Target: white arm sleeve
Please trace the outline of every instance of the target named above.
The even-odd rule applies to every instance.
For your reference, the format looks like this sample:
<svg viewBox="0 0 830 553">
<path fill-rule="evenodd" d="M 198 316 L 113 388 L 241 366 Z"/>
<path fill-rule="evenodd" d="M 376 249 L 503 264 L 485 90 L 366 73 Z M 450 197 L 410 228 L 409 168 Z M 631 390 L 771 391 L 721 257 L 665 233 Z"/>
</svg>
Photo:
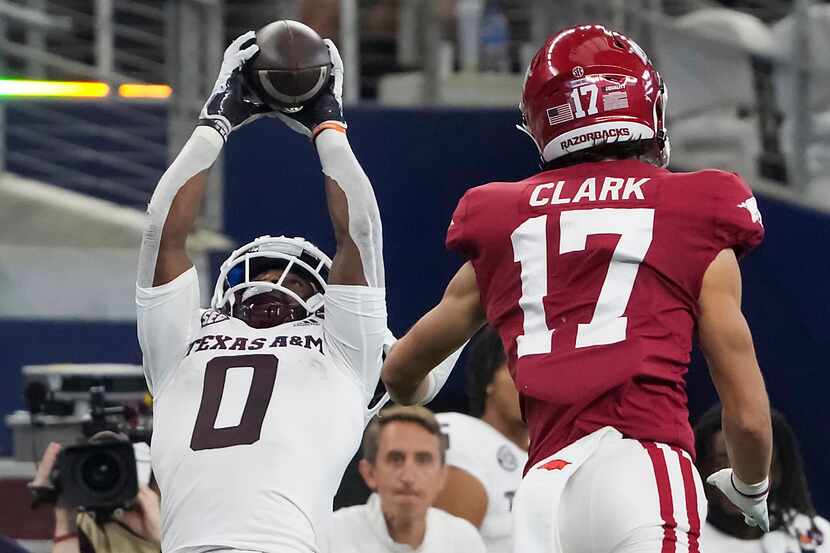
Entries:
<svg viewBox="0 0 830 553">
<path fill-rule="evenodd" d="M 137 285 L 142 288 L 152 287 L 163 227 L 175 196 L 191 177 L 209 168 L 216 160 L 223 145 L 223 140 L 217 131 L 208 126 L 197 126 L 193 133 L 176 158 L 162 176 L 154 192 L 147 209 L 147 219 L 144 230 L 139 258 L 137 276 Z"/>
<path fill-rule="evenodd" d="M 325 130 L 316 137 L 315 144 L 319 155 L 323 173 L 337 183 L 347 197 L 349 222 L 349 234 L 359 251 L 366 281 L 370 287 L 385 287 L 385 278 L 382 254 L 382 228 L 379 210 L 371 183 L 353 153 L 345 133 L 334 130 Z"/>
<path fill-rule="evenodd" d="M 137 322 L 138 336 L 143 356 L 143 366 L 148 388 L 154 397 L 158 396 L 170 376 L 177 368 L 184 357 L 191 338 L 200 325 L 199 286 L 195 266 L 172 281 L 160 286 L 147 288 L 136 287 Z"/>
<path fill-rule="evenodd" d="M 364 393 L 367 406 L 373 396 L 380 377 L 383 347 L 387 331 L 387 317 L 385 297 L 385 289 L 351 285 L 328 285 L 324 296 L 325 314 L 323 325 L 325 346 L 335 362 L 349 371 L 356 378 Z"/>
<path fill-rule="evenodd" d="M 144 358 L 144 370 L 150 392 L 155 395 L 160 391 L 169 375 L 178 365 L 182 358 L 192 331 L 199 318 L 199 288 L 195 267 L 191 268 L 173 280 L 161 286 L 153 287 L 153 283 L 163 227 L 175 196 L 191 177 L 209 168 L 217 158 L 224 142 L 216 130 L 205 126 L 198 126 L 179 154 L 161 178 L 148 205 L 146 220 L 139 257 L 136 284 L 136 296 L 138 335 Z"/>
</svg>

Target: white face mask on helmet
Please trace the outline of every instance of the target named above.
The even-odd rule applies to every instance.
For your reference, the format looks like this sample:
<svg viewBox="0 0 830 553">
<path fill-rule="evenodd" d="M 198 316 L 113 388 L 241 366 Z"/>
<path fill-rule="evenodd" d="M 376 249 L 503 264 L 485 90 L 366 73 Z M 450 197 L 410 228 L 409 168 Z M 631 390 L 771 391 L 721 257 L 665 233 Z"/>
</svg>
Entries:
<svg viewBox="0 0 830 553">
<path fill-rule="evenodd" d="M 315 246 L 303 238 L 282 236 L 274 237 L 262 236 L 234 251 L 221 266 L 211 302 L 211 307 L 242 319 L 251 326 L 262 328 L 304 318 L 314 313 L 322 307 L 328 272 L 331 266 L 331 259 Z M 311 297 L 305 299 L 283 284 L 291 272 L 306 278 L 315 292 Z M 272 295 L 270 304 L 261 304 L 262 310 L 268 320 L 253 324 L 244 314 L 253 307 L 248 304 L 261 294 Z M 281 268 L 282 274 L 276 282 L 253 280 L 257 275 L 271 268 Z M 283 297 L 288 301 L 279 301 Z"/>
</svg>

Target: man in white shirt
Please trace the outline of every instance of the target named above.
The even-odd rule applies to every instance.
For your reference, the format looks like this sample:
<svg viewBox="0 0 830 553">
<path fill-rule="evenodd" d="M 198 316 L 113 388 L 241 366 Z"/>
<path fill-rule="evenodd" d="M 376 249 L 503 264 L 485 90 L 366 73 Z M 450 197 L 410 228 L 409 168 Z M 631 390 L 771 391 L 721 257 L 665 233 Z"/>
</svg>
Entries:
<svg viewBox="0 0 830 553">
<path fill-rule="evenodd" d="M 445 445 L 438 422 L 430 411 L 422 407 L 394 407 L 385 410 L 371 422 L 364 435 L 363 454 L 359 467 L 362 476 L 373 493 L 367 504 L 341 509 L 335 512 L 330 546 L 339 553 L 403 553 L 407 552 L 428 553 L 485 553 L 484 543 L 475 528 L 467 521 L 430 506 L 442 487 L 446 478 Z"/>
<path fill-rule="evenodd" d="M 467 520 L 479 529 L 489 553 L 511 553 L 513 528 L 511 511 L 513 497 L 521 482 L 524 466 L 527 462 L 528 428 L 522 419 L 517 391 L 507 368 L 507 360 L 500 337 L 492 328 L 486 326 L 472 341 L 467 359 L 466 376 L 472 416 L 459 413 L 440 413 L 436 415 L 443 433 L 448 437 L 447 461 L 448 467 L 447 482 L 434 503 L 436 507 Z"/>
<path fill-rule="evenodd" d="M 809 491 L 796 435 L 783 415 L 773 409 L 771 415 L 773 438 L 773 453 L 770 478 L 769 514 L 770 532 L 765 533 L 756 527 L 747 526 L 740 511 L 717 489 L 707 485 L 708 517 L 701 533 L 701 551 L 708 553 L 801 553 L 805 552 L 830 553 L 830 523 L 816 513 Z M 701 477 L 705 478 L 728 464 L 728 457 L 722 427 L 720 405 L 716 405 L 699 418 L 695 427 L 695 440 Z"/>
</svg>

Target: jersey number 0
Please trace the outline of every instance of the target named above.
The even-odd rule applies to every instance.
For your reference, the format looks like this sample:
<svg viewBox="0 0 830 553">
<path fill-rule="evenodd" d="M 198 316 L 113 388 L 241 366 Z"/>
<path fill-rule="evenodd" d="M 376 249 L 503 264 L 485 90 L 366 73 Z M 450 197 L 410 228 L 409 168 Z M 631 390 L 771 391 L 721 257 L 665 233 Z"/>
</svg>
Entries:
<svg viewBox="0 0 830 553">
<path fill-rule="evenodd" d="M 256 354 L 218 357 L 208 362 L 205 371 L 202 397 L 189 448 L 195 451 L 256 443 L 260 438 L 263 422 L 272 394 L 277 372 L 278 360 L 276 356 L 268 354 Z M 246 398 L 239 390 L 234 390 L 234 397 L 224 398 L 228 405 L 245 399 L 241 417 L 237 425 L 216 428 L 230 369 L 253 369 Z"/>
<path fill-rule="evenodd" d="M 621 236 L 615 249 L 590 322 L 577 324 L 576 348 L 617 343 L 626 339 L 627 319 L 624 315 L 639 268 L 652 242 L 654 208 L 601 208 L 597 209 L 564 211 L 560 213 L 560 255 L 585 250 L 587 236 L 598 234 L 616 234 Z M 523 334 L 517 337 L 518 356 L 552 353 L 553 331 L 548 327 L 543 301 L 548 292 L 547 224 L 549 215 L 542 215 L 525 220 L 511 235 L 515 261 L 520 263 L 522 295 L 518 303 L 524 314 Z"/>
</svg>

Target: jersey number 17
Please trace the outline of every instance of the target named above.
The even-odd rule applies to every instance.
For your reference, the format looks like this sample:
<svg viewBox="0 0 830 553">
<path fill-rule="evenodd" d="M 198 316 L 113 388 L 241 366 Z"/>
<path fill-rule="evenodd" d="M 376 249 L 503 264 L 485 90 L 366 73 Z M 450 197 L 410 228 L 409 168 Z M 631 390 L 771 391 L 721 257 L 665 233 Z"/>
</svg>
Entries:
<svg viewBox="0 0 830 553">
<path fill-rule="evenodd" d="M 624 315 L 640 265 L 644 259 L 652 242 L 654 215 L 653 208 L 600 208 L 596 209 L 563 211 L 559 216 L 560 240 L 559 255 L 585 250 L 587 236 L 599 234 L 616 234 L 621 236 L 615 249 L 590 322 L 577 324 L 576 348 L 617 343 L 626 340 L 627 319 Z M 547 225 L 548 214 L 530 218 L 517 227 L 511 235 L 515 261 L 521 265 L 521 297 L 518 303 L 524 315 L 523 332 L 517 339 L 518 358 L 528 355 L 552 353 L 553 348 L 553 330 L 548 327 L 543 300 L 548 293 Z M 551 287 L 557 286 L 555 282 L 550 282 Z"/>
</svg>

